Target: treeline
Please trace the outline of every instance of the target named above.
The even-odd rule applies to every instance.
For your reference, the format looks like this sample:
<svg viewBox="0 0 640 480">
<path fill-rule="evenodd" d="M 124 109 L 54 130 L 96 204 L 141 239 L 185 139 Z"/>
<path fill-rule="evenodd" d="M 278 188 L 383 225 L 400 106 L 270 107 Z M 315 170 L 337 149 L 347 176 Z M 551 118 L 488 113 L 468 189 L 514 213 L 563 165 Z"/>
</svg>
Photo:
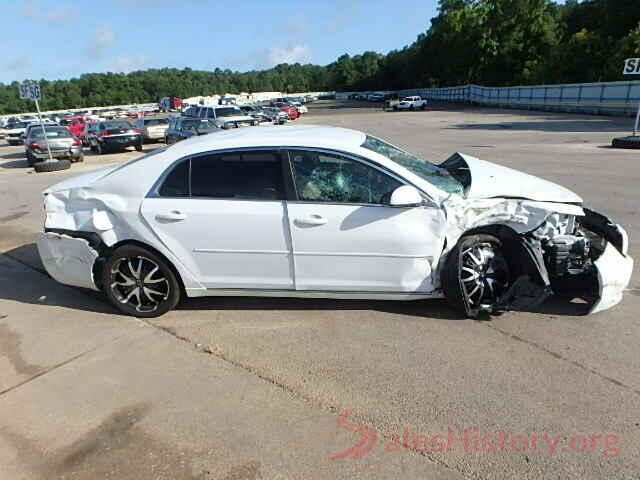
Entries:
<svg viewBox="0 0 640 480">
<path fill-rule="evenodd" d="M 153 69 L 125 74 L 86 74 L 77 79 L 40 82 L 44 92 L 42 107 L 47 110 L 102 105 L 152 102 L 169 95 L 186 97 L 234 92 L 278 91 L 285 92 L 320 91 L 391 90 L 420 87 L 436 87 L 472 83 L 494 86 L 502 85 L 608 81 L 622 80 L 623 59 L 640 55 L 640 0 L 568 0 L 564 5 L 548 0 L 439 0 L 439 14 L 432 19 L 430 28 L 412 44 L 384 55 L 372 51 L 353 56 L 343 55 L 327 66 L 283 64 L 267 70 L 241 73 L 228 70 L 200 71 L 188 69 Z M 0 85 L 0 113 L 15 113 L 33 109 L 32 103 L 18 99 L 18 83 Z M 390 16 L 389 22 L 403 22 L 402 16 Z"/>
</svg>

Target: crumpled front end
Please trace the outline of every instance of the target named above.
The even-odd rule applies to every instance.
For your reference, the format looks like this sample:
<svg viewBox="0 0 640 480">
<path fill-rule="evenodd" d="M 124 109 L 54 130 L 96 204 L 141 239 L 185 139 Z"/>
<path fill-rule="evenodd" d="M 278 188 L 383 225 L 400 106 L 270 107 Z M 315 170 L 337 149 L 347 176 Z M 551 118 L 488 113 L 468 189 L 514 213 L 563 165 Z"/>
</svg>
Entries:
<svg viewBox="0 0 640 480">
<path fill-rule="evenodd" d="M 488 233 L 498 237 L 503 242 L 507 255 L 511 257 L 514 276 L 511 280 L 510 287 L 488 310 L 529 310 L 554 293 L 571 298 L 581 298 L 589 302 L 591 314 L 613 307 L 621 301 L 625 289 L 629 284 L 633 268 L 633 260 L 628 254 L 628 239 L 625 230 L 603 215 L 578 205 L 505 198 L 466 200 L 451 197 L 445 204 L 448 217 L 447 246 L 451 249 L 464 234 Z M 466 305 L 467 314 L 475 318 L 482 309 L 471 309 Z M 439 268 L 444 268 L 446 251 Z"/>
</svg>

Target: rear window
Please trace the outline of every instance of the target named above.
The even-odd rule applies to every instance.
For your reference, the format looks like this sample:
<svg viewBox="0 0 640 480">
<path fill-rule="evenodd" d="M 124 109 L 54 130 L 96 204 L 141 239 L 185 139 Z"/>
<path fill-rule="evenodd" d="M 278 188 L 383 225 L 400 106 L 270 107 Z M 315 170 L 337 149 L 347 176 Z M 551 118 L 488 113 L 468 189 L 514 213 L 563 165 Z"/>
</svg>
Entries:
<svg viewBox="0 0 640 480">
<path fill-rule="evenodd" d="M 47 138 L 69 138 L 73 136 L 66 128 L 61 128 L 55 129 L 45 128 Z M 40 139 L 44 138 L 44 136 L 41 128 L 34 128 L 30 133 L 30 137 L 34 139 Z"/>
<path fill-rule="evenodd" d="M 242 112 L 239 107 L 228 107 L 224 108 L 217 108 L 215 109 L 215 113 L 216 117 L 227 117 L 239 115 L 242 115 Z"/>
<path fill-rule="evenodd" d="M 169 123 L 167 118 L 159 118 L 157 119 L 145 119 L 143 123 L 147 126 L 166 125 Z"/>
<path fill-rule="evenodd" d="M 270 151 L 251 151 L 251 152 L 220 154 L 199 157 L 191 160 L 191 196 L 198 197 L 248 199 L 276 200 L 285 198 L 282 182 L 281 159 L 278 152 Z"/>
<path fill-rule="evenodd" d="M 101 128 L 108 129 L 129 129 L 133 128 L 131 124 L 128 121 L 124 120 L 117 120 L 115 121 L 110 121 L 104 122 L 101 124 Z"/>
</svg>

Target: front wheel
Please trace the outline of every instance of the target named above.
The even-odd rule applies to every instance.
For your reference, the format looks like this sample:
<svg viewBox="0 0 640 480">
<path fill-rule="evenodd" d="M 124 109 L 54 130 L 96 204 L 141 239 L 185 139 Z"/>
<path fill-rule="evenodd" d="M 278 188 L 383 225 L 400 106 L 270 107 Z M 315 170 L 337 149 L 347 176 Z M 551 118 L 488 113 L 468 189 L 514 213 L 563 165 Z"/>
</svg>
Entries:
<svg viewBox="0 0 640 480">
<path fill-rule="evenodd" d="M 507 291 L 511 282 L 509 265 L 503 251 L 502 242 L 494 236 L 483 234 L 462 236 L 447 258 L 442 276 L 442 286 L 447 300 L 454 308 L 465 311 L 468 316 L 475 317 L 482 311 L 492 312 L 496 310 L 500 299 Z"/>
<path fill-rule="evenodd" d="M 149 318 L 160 316 L 174 308 L 180 300 L 181 292 L 179 283 L 172 269 L 166 261 L 152 252 L 144 248 L 132 245 L 125 245 L 116 249 L 107 260 L 104 266 L 102 278 L 104 292 L 115 307 L 125 314 L 138 317 Z"/>
</svg>

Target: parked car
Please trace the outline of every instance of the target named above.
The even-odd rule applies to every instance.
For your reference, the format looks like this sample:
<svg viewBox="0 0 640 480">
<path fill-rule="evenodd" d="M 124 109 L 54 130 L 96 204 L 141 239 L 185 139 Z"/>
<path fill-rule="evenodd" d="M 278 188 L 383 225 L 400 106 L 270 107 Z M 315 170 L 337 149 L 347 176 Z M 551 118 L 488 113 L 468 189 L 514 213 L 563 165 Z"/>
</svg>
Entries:
<svg viewBox="0 0 640 480">
<path fill-rule="evenodd" d="M 100 122 L 92 121 L 85 123 L 85 127 L 83 131 L 79 137 L 83 146 L 89 147 L 90 145 L 89 138 L 94 135 Z"/>
<path fill-rule="evenodd" d="M 276 107 L 261 107 L 262 114 L 267 120 L 275 124 L 280 125 L 285 124 L 289 119 L 288 114 L 282 110 Z"/>
<path fill-rule="evenodd" d="M 17 122 L 9 123 L 7 129 L 5 129 L 5 138 L 8 144 L 14 146 L 19 145 L 23 143 L 23 135 L 26 128 L 31 122 L 29 121 L 19 121 Z"/>
<path fill-rule="evenodd" d="M 142 132 L 143 141 L 160 141 L 164 140 L 166 131 L 169 125 L 169 120 L 166 118 L 138 118 L 135 123 L 135 127 Z"/>
<path fill-rule="evenodd" d="M 183 104 L 182 99 L 174 96 L 170 96 L 168 97 L 163 97 L 159 102 L 159 107 L 162 112 L 178 111 L 181 109 Z"/>
<path fill-rule="evenodd" d="M 132 146 L 138 151 L 142 151 L 143 143 L 142 134 L 140 130 L 135 129 L 131 123 L 127 120 L 111 120 L 99 122 L 89 138 L 89 145 L 91 150 L 101 155 L 110 151 L 121 150 Z"/>
<path fill-rule="evenodd" d="M 171 119 L 169 126 L 165 133 L 165 143 L 170 145 L 193 136 L 197 136 L 209 134 L 220 130 L 220 128 L 208 119 L 203 119 L 184 117 L 176 117 Z"/>
<path fill-rule="evenodd" d="M 198 118 L 203 118 L 208 119 L 217 126 L 224 129 L 233 128 L 237 128 L 241 126 L 256 126 L 260 122 L 251 116 L 244 113 L 238 106 L 232 105 L 219 105 L 217 106 L 208 106 L 200 107 L 198 111 Z"/>
<path fill-rule="evenodd" d="M 254 118 L 260 122 L 267 122 L 270 120 L 265 116 L 261 107 L 252 105 L 242 105 L 238 107 L 243 111 L 243 113 L 250 116 Z"/>
<path fill-rule="evenodd" d="M 229 295 L 410 300 L 445 297 L 453 306 L 470 316 L 535 305 L 553 292 L 568 292 L 588 300 L 591 313 L 618 304 L 634 270 L 626 231 L 610 219 L 584 206 L 581 198 L 568 189 L 533 176 L 458 153 L 436 165 L 362 132 L 326 126 L 300 126 L 284 128 L 247 128 L 193 138 L 134 161 L 73 178 L 45 190 L 45 231 L 38 237 L 39 254 L 48 273 L 60 283 L 103 291 L 112 304 L 124 313 L 140 317 L 154 317 L 171 310 L 183 296 Z"/>
<path fill-rule="evenodd" d="M 43 120 L 42 124 L 39 122 L 31 122 L 25 127 L 24 131 L 21 136 L 21 139 L 24 145 L 26 146 L 27 137 L 33 129 L 42 129 L 43 124 L 45 127 L 50 126 L 59 126 L 56 122 L 49 120 Z"/>
<path fill-rule="evenodd" d="M 308 108 L 304 105 L 298 101 L 294 101 L 289 103 L 294 106 L 300 115 L 308 113 Z"/>
<path fill-rule="evenodd" d="M 291 120 L 295 120 L 299 117 L 298 111 L 295 106 L 292 105 L 288 103 L 276 103 L 274 107 L 278 108 L 286 113 L 287 113 L 289 119 Z"/>
<path fill-rule="evenodd" d="M 427 100 L 423 100 L 420 96 L 409 96 L 402 99 L 402 100 L 393 106 L 393 110 L 425 110 L 427 105 Z"/>
<path fill-rule="evenodd" d="M 81 136 L 85 128 L 86 122 L 84 116 L 77 116 L 75 117 L 71 117 L 67 119 L 65 126 L 70 130 L 73 135 L 77 137 Z"/>
<path fill-rule="evenodd" d="M 25 147 L 26 155 L 29 165 L 32 166 L 37 162 L 45 160 L 49 158 L 49 149 L 50 149 L 52 157 L 69 159 L 72 162 L 83 162 L 84 158 L 81 141 L 72 135 L 70 131 L 64 126 L 52 125 L 46 125 L 44 133 L 41 127 L 30 129 L 25 138 Z"/>
</svg>

